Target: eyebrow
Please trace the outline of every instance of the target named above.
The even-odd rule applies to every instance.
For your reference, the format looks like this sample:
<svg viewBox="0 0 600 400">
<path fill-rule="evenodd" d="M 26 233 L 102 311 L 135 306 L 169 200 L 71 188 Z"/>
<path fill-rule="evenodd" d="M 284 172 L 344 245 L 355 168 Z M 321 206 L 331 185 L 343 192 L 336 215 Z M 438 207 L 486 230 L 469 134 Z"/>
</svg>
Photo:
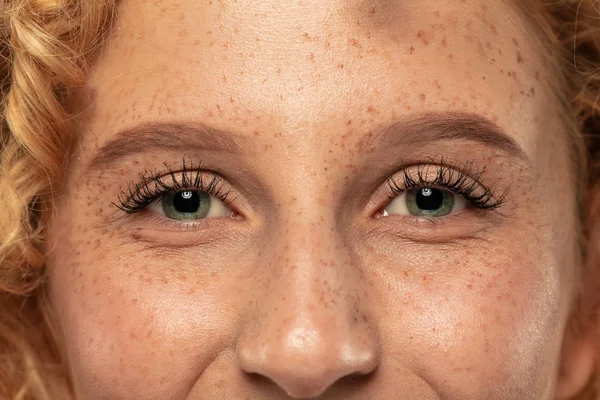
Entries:
<svg viewBox="0 0 600 400">
<path fill-rule="evenodd" d="M 88 166 L 88 170 L 101 170 L 123 158 L 159 150 L 181 151 L 200 150 L 208 152 L 235 153 L 249 152 L 251 148 L 249 139 L 237 133 L 226 131 L 200 123 L 146 123 L 121 131 L 112 139 L 102 146 Z"/>
<path fill-rule="evenodd" d="M 442 140 L 451 141 L 467 141 L 480 143 L 503 152 L 522 161 L 529 161 L 525 152 L 518 143 L 497 125 L 479 114 L 467 113 L 427 113 L 411 119 L 397 121 L 383 127 L 375 132 L 371 140 L 371 146 L 378 148 L 421 145 Z"/>
<path fill-rule="evenodd" d="M 101 147 L 88 166 L 88 170 L 101 170 L 123 158 L 139 154 L 145 154 L 157 150 L 184 151 L 197 150 L 237 154 L 252 152 L 254 148 L 249 138 L 236 133 L 215 128 L 201 123 L 146 123 L 121 131 L 112 139 Z M 506 153 L 524 161 L 528 161 L 527 155 L 514 139 L 506 134 L 499 126 L 482 116 L 468 113 L 429 113 L 393 122 L 382 127 L 369 138 L 369 146 L 373 148 L 407 147 L 435 142 L 442 140 L 478 142 Z"/>
</svg>

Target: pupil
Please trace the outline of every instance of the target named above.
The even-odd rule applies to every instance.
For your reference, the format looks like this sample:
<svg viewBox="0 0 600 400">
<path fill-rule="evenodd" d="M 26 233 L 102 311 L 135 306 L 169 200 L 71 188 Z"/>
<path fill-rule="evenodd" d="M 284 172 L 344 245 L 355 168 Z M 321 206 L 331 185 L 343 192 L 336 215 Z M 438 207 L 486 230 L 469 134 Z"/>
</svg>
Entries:
<svg viewBox="0 0 600 400">
<path fill-rule="evenodd" d="M 423 188 L 417 193 L 416 198 L 417 205 L 419 209 L 430 211 L 435 211 L 442 207 L 444 198 L 443 192 L 439 190 L 430 188 Z"/>
<path fill-rule="evenodd" d="M 200 206 L 200 198 L 199 194 L 195 191 L 185 191 L 181 192 L 178 192 L 174 195 L 173 200 L 173 204 L 174 208 L 177 212 L 184 213 L 193 213 L 197 212 Z"/>
</svg>

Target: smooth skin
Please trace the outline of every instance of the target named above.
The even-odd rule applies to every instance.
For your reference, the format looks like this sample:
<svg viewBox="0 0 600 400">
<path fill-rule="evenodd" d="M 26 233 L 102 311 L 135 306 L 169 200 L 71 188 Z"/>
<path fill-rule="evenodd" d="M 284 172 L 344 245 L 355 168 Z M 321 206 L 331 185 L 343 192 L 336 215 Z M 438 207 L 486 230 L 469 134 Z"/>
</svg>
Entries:
<svg viewBox="0 0 600 400">
<path fill-rule="evenodd" d="M 584 264 L 577 246 L 576 177 L 559 104 L 550 88 L 555 80 L 539 48 L 537 30 L 516 6 L 500 1 L 254 1 L 181 0 L 173 2 L 123 0 L 111 36 L 95 56 L 88 85 L 78 93 L 81 129 L 48 233 L 49 293 L 56 324 L 62 336 L 80 399 L 442 399 L 566 399 L 582 388 L 592 372 L 595 346 L 590 334 L 569 335 L 567 328 Z M 223 204 L 214 196 L 212 214 L 204 219 L 171 220 L 159 201 L 126 214 L 119 206 L 134 185 L 150 187 L 147 177 L 160 176 L 166 185 L 179 182 L 200 164 L 203 189 L 218 175 Z M 419 171 L 430 182 L 442 163 L 446 171 L 461 171 L 478 195 L 489 192 L 498 207 L 482 210 L 469 201 L 444 217 L 418 217 L 406 212 L 406 195 L 391 192 L 389 178 L 401 186 Z"/>
</svg>

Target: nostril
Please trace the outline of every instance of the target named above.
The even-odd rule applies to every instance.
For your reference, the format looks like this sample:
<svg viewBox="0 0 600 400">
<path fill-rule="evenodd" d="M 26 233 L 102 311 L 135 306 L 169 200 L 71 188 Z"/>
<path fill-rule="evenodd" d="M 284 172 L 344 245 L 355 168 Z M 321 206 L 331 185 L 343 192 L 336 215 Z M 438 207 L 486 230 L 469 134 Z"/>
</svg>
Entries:
<svg viewBox="0 0 600 400">
<path fill-rule="evenodd" d="M 256 310 L 256 318 L 250 318 L 239 334 L 236 343 L 236 349 L 238 365 L 245 376 L 262 377 L 267 380 L 253 379 L 247 383 L 268 383 L 271 390 L 282 391 L 292 398 L 313 398 L 331 390 L 334 392 L 338 382 L 349 382 L 345 377 L 371 374 L 376 368 L 379 362 L 379 346 L 376 333 L 372 326 L 363 319 L 355 321 L 351 316 L 356 308 L 344 302 L 338 302 L 335 307 L 324 308 L 315 306 L 309 297 L 322 292 L 311 286 L 314 282 L 306 282 L 302 281 L 302 285 L 296 283 L 292 289 L 298 291 L 291 297 L 298 300 L 280 303 L 278 311 L 269 313 Z M 264 307 L 271 304 L 265 300 Z"/>
<path fill-rule="evenodd" d="M 335 341 L 305 340 L 298 340 L 297 336 L 292 335 L 281 342 L 270 342 L 266 345 L 262 345 L 245 342 L 238 347 L 238 358 L 241 369 L 259 383 L 264 379 L 275 384 L 289 396 L 293 398 L 311 398 L 322 395 L 339 381 L 348 382 L 359 382 L 360 378 L 370 374 L 375 370 L 378 364 L 378 357 L 374 347 L 368 347 L 358 346 L 344 340 Z"/>
<path fill-rule="evenodd" d="M 282 370 L 266 374 L 258 373 L 254 373 L 248 374 L 257 382 L 267 382 L 276 386 L 286 393 L 290 398 L 301 399 L 314 398 L 322 395 L 339 381 L 349 382 L 356 382 L 358 376 L 365 376 L 361 374 L 353 374 L 350 376 L 346 375 L 342 376 L 336 371 L 324 371 L 318 368 L 312 368 L 310 374 L 306 368 L 303 372 L 297 370 L 291 371 Z"/>
<path fill-rule="evenodd" d="M 357 388 L 368 383 L 373 377 L 376 369 L 366 373 L 358 372 L 342 376 L 337 379 L 323 379 L 325 380 L 316 379 L 306 376 L 303 379 L 299 377 L 291 381 L 286 381 L 285 377 L 273 375 L 269 377 L 259 373 L 247 373 L 248 379 L 252 380 L 255 384 L 260 386 L 267 385 L 274 385 L 284 392 L 289 397 L 297 399 L 315 398 L 329 392 L 329 390 L 336 386 L 342 386 L 346 388 L 356 387 Z M 316 373 L 316 375 L 326 376 L 328 373 L 322 374 Z M 321 381 L 320 385 L 314 383 Z"/>
</svg>

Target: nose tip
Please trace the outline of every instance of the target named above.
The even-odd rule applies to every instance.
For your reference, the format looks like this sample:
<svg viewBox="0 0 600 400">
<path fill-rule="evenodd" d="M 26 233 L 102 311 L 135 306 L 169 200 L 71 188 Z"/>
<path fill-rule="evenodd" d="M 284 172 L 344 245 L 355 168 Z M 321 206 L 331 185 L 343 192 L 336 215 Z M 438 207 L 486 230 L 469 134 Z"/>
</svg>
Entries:
<svg viewBox="0 0 600 400">
<path fill-rule="evenodd" d="M 375 346 L 369 345 L 368 341 L 355 336 L 332 341 L 324 337 L 321 332 L 314 329 L 300 328 L 288 332 L 279 342 L 272 342 L 257 346 L 250 343 L 238 345 L 238 356 L 241 367 L 245 372 L 260 375 L 272 381 L 292 398 L 312 398 L 320 395 L 342 378 L 353 375 L 368 375 L 376 369 L 378 357 Z"/>
</svg>

